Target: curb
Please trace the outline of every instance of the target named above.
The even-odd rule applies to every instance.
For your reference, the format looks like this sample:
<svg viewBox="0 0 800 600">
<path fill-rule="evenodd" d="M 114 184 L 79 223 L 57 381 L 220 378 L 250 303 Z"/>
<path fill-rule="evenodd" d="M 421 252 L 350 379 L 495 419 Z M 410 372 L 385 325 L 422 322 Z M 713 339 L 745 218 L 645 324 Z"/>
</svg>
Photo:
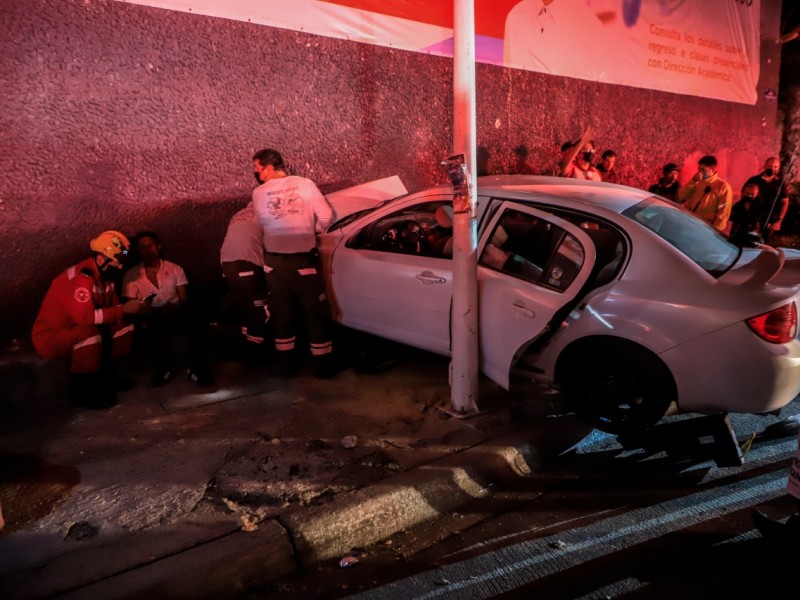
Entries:
<svg viewBox="0 0 800 600">
<path fill-rule="evenodd" d="M 530 441 L 532 437 L 531 430 L 512 433 L 462 451 L 411 471 L 376 483 L 366 488 L 335 498 L 329 505 L 313 507 L 302 512 L 289 514 L 280 518 L 294 537 L 298 562 L 305 569 L 319 562 L 349 554 L 354 547 L 364 547 L 387 538 L 396 533 L 447 513 L 455 511 L 489 494 L 488 489 L 494 484 L 532 475 L 538 466 L 538 460 Z"/>
</svg>

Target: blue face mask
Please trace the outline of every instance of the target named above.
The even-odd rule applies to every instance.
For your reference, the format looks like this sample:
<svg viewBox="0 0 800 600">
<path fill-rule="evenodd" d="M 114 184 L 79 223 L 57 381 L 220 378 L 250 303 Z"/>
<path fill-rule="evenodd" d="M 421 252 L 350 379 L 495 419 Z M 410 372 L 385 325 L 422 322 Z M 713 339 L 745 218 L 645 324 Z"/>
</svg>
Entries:
<svg viewBox="0 0 800 600">
<path fill-rule="evenodd" d="M 701 174 L 703 180 L 707 179 L 711 177 L 713 173 L 710 171 L 702 171 Z"/>
</svg>

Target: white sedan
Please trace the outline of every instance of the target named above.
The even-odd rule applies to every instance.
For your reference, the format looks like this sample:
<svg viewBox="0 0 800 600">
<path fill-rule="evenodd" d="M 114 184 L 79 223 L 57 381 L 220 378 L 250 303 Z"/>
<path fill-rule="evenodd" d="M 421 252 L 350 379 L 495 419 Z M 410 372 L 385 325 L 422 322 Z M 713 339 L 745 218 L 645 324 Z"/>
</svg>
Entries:
<svg viewBox="0 0 800 600">
<path fill-rule="evenodd" d="M 775 413 L 800 393 L 800 342 L 797 337 L 797 305 L 800 298 L 800 251 L 767 247 L 741 248 L 686 211 L 646 192 L 622 186 L 549 177 L 500 176 L 479 178 L 477 192 L 480 367 L 484 374 L 508 390 L 512 373 L 559 387 L 575 411 L 603 430 L 624 434 L 651 427 L 670 410 L 701 413 Z M 451 354 L 450 317 L 453 271 L 449 247 L 438 242 L 449 234 L 441 214 L 453 203 L 450 184 L 398 197 L 338 219 L 321 238 L 321 253 L 337 322 L 348 327 L 444 355 Z"/>
</svg>

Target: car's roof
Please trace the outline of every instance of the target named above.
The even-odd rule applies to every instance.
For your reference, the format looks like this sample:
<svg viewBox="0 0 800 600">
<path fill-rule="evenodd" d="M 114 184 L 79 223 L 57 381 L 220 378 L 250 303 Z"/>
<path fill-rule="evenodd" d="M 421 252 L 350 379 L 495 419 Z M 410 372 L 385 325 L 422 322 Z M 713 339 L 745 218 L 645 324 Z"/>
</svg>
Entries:
<svg viewBox="0 0 800 600">
<path fill-rule="evenodd" d="M 543 201 L 563 206 L 592 205 L 614 213 L 620 213 L 645 198 L 652 196 L 652 193 L 629 187 L 606 183 L 558 177 L 523 175 L 498 175 L 478 177 L 478 194 L 485 196 L 497 196 L 532 201 Z"/>
</svg>

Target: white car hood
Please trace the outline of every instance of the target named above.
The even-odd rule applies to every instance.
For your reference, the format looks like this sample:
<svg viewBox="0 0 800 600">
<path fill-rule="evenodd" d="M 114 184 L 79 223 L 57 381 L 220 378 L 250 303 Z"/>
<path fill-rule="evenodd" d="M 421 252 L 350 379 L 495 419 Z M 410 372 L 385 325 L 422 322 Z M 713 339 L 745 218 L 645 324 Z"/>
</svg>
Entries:
<svg viewBox="0 0 800 600">
<path fill-rule="evenodd" d="M 408 193 L 408 191 L 398 176 L 395 175 L 329 193 L 325 196 L 335 212 L 335 221 L 363 209 L 370 208 L 383 201 L 394 198 Z"/>
</svg>

